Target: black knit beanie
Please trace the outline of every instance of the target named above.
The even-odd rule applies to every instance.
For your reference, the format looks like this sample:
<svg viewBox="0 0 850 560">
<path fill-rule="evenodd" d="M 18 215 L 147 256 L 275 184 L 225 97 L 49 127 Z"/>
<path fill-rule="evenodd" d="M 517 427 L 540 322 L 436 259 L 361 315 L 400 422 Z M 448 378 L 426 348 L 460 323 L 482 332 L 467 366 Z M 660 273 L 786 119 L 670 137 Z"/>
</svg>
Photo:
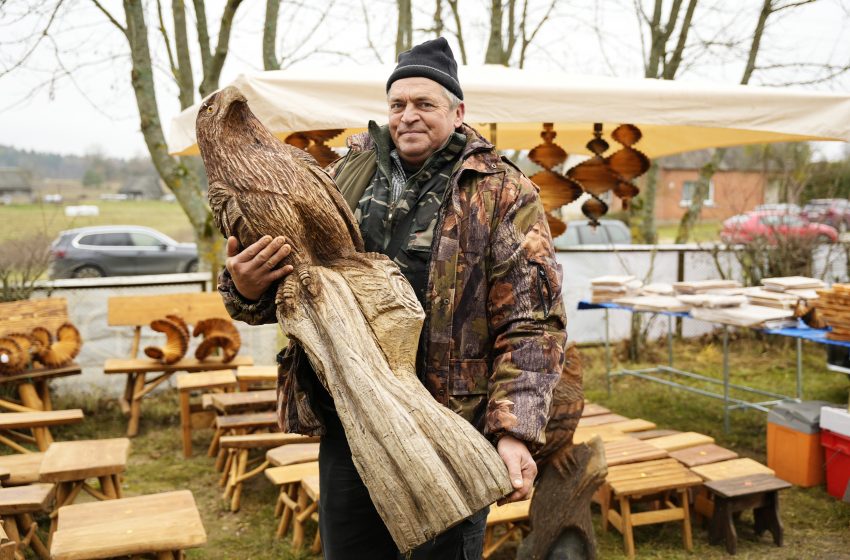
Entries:
<svg viewBox="0 0 850 560">
<path fill-rule="evenodd" d="M 388 79 L 386 87 L 387 93 L 393 82 L 399 79 L 413 77 L 424 77 L 437 82 L 463 101 L 463 93 L 457 77 L 457 65 L 450 47 L 445 38 L 440 37 L 415 46 L 409 50 L 399 54 L 397 66 Z"/>
</svg>

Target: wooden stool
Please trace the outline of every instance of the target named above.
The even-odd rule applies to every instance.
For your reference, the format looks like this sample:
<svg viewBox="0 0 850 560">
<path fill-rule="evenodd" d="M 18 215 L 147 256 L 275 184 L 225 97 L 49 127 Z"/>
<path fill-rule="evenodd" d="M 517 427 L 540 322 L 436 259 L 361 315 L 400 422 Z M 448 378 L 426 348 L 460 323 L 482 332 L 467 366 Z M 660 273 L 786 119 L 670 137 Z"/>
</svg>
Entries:
<svg viewBox="0 0 850 560">
<path fill-rule="evenodd" d="M 599 414 L 591 416 L 583 416 L 579 421 L 578 426 L 585 427 L 609 424 L 630 420 L 623 416 L 609 412 L 606 414 Z"/>
<path fill-rule="evenodd" d="M 704 485 L 714 497 L 714 509 L 709 536 L 709 542 L 714 545 L 723 540 L 728 553 L 732 555 L 736 554 L 737 544 L 737 535 L 734 524 L 734 514 L 749 509 L 754 509 L 755 531 L 757 537 L 766 531 L 770 531 L 776 546 L 783 546 L 783 530 L 779 515 L 779 491 L 791 487 L 790 483 L 767 474 L 756 475 L 708 482 Z"/>
<path fill-rule="evenodd" d="M 70 560 L 95 559 L 154 554 L 161 560 L 175 560 L 182 558 L 184 549 L 199 547 L 206 543 L 206 534 L 192 494 L 186 490 L 107 501 L 66 506 L 60 509 L 58 515 L 58 529 L 55 534 L 51 548 L 52 560 Z"/>
<path fill-rule="evenodd" d="M 25 442 L 35 443 L 40 451 L 44 452 L 53 440 L 48 427 L 81 422 L 83 418 L 83 412 L 79 409 L 68 409 L 70 410 L 50 411 L 15 412 L 8 412 L 0 414 L 0 430 L 12 437 L 0 434 L 0 443 L 5 445 L 20 453 L 31 453 L 31 451 L 10 438 L 14 437 Z M 18 432 L 18 430 L 31 430 L 32 436 Z"/>
<path fill-rule="evenodd" d="M 712 444 L 705 444 L 671 452 L 670 456 L 682 463 L 689 468 L 710 464 L 737 458 L 738 454 L 731 450 Z"/>
<path fill-rule="evenodd" d="M 56 510 L 66 505 L 72 504 L 82 489 L 98 500 L 114 500 L 122 497 L 120 476 L 126 469 L 130 440 L 125 438 L 98 440 L 58 442 L 53 443 L 44 455 L 38 476 L 41 482 L 57 483 L 55 509 L 51 516 L 51 537 L 57 527 Z M 98 478 L 100 491 L 88 484 L 87 479 Z"/>
<path fill-rule="evenodd" d="M 0 469 L 9 472 L 9 477 L 2 480 L 3 486 L 17 486 L 31 484 L 39 481 L 39 472 L 42 461 L 44 457 L 44 453 L 25 453 L 19 454 L 0 456 Z"/>
<path fill-rule="evenodd" d="M 620 440 L 608 442 L 604 444 L 606 462 L 609 467 L 624 464 L 661 459 L 668 456 L 668 452 L 644 441 L 629 438 Z"/>
<path fill-rule="evenodd" d="M 0 560 L 16 560 L 16 556 L 20 556 L 17 551 L 18 549 L 18 544 L 9 538 L 4 528 L 5 524 L 4 522 L 0 521 Z"/>
<path fill-rule="evenodd" d="M 491 506 L 486 523 L 484 544 L 482 558 L 487 559 L 512 538 L 517 535 L 521 538 L 528 528 L 523 525 L 528 519 L 531 499 L 518 502 L 514 502 L 499 506 L 495 505 Z M 496 539 L 494 534 L 496 528 L 501 526 L 505 527 L 505 532 Z"/>
<path fill-rule="evenodd" d="M 708 482 L 763 474 L 774 475 L 774 471 L 752 459 L 746 458 L 740 458 L 692 467 L 692 471 Z M 695 496 L 694 507 L 698 521 L 703 517 L 711 520 L 714 515 L 714 504 L 711 493 L 704 489 Z"/>
<path fill-rule="evenodd" d="M 297 551 L 303 545 L 305 529 L 304 531 L 305 524 L 308 519 L 312 519 L 318 523 L 318 509 L 320 497 L 320 485 L 318 474 L 305 476 L 301 481 L 298 492 L 298 497 L 297 506 L 300 512 L 294 515 L 292 547 Z M 321 539 L 318 529 L 311 548 L 311 553 L 318 554 L 321 550 Z"/>
<path fill-rule="evenodd" d="M 593 403 L 584 403 L 584 407 L 582 411 L 582 418 L 587 417 L 603 414 L 607 414 L 610 413 L 610 410 L 603 406 Z"/>
<path fill-rule="evenodd" d="M 285 535 L 292 520 L 293 516 L 301 512 L 297 502 L 300 484 L 302 479 L 307 476 L 315 476 L 319 475 L 318 462 L 311 462 L 282 466 L 278 466 L 266 469 L 265 474 L 272 484 L 280 487 L 279 495 L 275 506 L 275 517 L 281 517 L 275 535 L 277 539 Z"/>
<path fill-rule="evenodd" d="M 227 436 L 220 437 L 220 447 L 228 453 L 220 483 L 225 489 L 223 497 L 231 500 L 231 512 L 239 511 L 243 482 L 264 471 L 270 463 L 262 457 L 249 461 L 249 451 L 254 450 L 263 450 L 293 443 L 311 443 L 318 442 L 318 437 L 311 437 L 294 434 L 272 433 Z M 259 461 L 260 465 L 247 472 L 248 465 Z"/>
<path fill-rule="evenodd" d="M 712 437 L 694 432 L 685 432 L 644 440 L 649 443 L 669 452 L 705 444 L 713 443 L 714 439 Z"/>
<path fill-rule="evenodd" d="M 275 386 L 277 382 L 278 370 L 277 365 L 265 366 L 256 365 L 254 366 L 242 366 L 237 369 L 236 375 L 239 386 L 239 390 L 245 392 L 257 387 L 261 387 L 266 388 L 270 386 Z"/>
<path fill-rule="evenodd" d="M 221 414 L 228 415 L 237 413 L 254 412 L 273 410 L 277 404 L 277 399 L 276 390 L 272 389 L 269 390 L 213 394 L 211 399 L 214 408 Z"/>
<path fill-rule="evenodd" d="M 644 431 L 640 431 L 630 434 L 630 436 L 636 439 L 645 440 L 653 439 L 681 433 L 680 431 L 667 429 L 652 429 Z"/>
<path fill-rule="evenodd" d="M 194 391 L 213 390 L 235 390 L 237 384 L 235 375 L 231 369 L 182 374 L 177 376 L 177 387 L 179 391 L 181 422 L 182 443 L 184 458 L 192 457 L 192 446 L 191 437 L 192 423 L 191 419 L 193 412 L 201 412 L 192 410 L 190 402 L 190 393 Z"/>
<path fill-rule="evenodd" d="M 689 552 L 692 548 L 692 541 L 687 488 L 700 485 L 703 481 L 673 458 L 610 467 L 605 484 L 609 487 L 613 496 L 609 503 L 602 503 L 603 518 L 602 525 L 605 530 L 609 521 L 623 536 L 625 552 L 629 559 L 634 558 L 635 551 L 633 529 L 636 526 L 676 521 L 682 521 L 684 546 Z M 645 497 L 656 497 L 658 509 L 645 512 L 632 512 L 633 501 Z M 667 497 L 671 492 L 679 495 L 680 506 L 676 505 Z M 615 499 L 619 504 L 619 512 L 613 508 Z"/>
<path fill-rule="evenodd" d="M 217 457 L 215 467 L 217 471 L 221 471 L 224 466 L 225 454 L 220 448 L 219 441 L 222 436 L 231 435 L 243 435 L 257 430 L 268 431 L 276 431 L 278 425 L 276 412 L 268 412 L 252 413 L 217 416 L 215 421 L 216 429 L 213 439 L 208 450 L 208 456 Z"/>
<path fill-rule="evenodd" d="M 49 507 L 54 495 L 54 484 L 32 484 L 32 485 L 0 489 L 0 516 L 3 520 L 6 533 L 11 540 L 17 543 L 15 557 L 23 558 L 21 551 L 30 547 L 39 557 L 45 560 L 50 560 L 50 553 L 36 532 L 37 526 L 31 514 L 49 511 Z"/>
</svg>

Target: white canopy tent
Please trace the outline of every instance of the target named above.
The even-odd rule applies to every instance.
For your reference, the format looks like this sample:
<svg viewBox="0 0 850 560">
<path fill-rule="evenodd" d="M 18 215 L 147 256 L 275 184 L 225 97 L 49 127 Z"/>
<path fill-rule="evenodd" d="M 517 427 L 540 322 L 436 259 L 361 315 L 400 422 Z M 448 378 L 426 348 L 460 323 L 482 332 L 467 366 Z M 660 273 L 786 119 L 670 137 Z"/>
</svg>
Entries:
<svg viewBox="0 0 850 560">
<path fill-rule="evenodd" d="M 584 145 L 591 139 L 593 122 L 603 122 L 605 135 L 623 122 L 639 126 L 644 138 L 635 146 L 651 158 L 709 147 L 792 141 L 823 140 L 850 141 L 850 94 L 786 89 L 642 79 L 625 79 L 524 70 L 490 66 L 458 68 L 467 108 L 466 121 L 492 140 L 499 149 L 527 149 L 539 144 L 542 122 L 552 122 L 558 135 L 555 141 L 570 153 L 588 154 Z M 388 66 L 353 67 L 347 65 L 334 68 L 305 68 L 240 75 L 232 84 L 246 95 L 251 109 L 266 126 L 281 138 L 297 131 L 339 129 L 346 130 L 327 144 L 341 147 L 349 134 L 364 130 L 368 120 L 386 123 L 385 83 L 393 68 Z M 194 126 L 199 103 L 173 118 L 168 141 L 170 153 L 181 155 L 198 154 Z"/>
</svg>

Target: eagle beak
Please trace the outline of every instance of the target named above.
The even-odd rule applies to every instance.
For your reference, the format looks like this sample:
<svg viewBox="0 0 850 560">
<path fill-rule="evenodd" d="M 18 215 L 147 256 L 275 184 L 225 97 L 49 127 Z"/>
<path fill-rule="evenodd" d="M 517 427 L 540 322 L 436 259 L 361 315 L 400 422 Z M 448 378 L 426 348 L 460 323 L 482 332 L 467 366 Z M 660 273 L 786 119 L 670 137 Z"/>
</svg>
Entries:
<svg viewBox="0 0 850 560">
<path fill-rule="evenodd" d="M 226 116 L 234 106 L 240 103 L 247 103 L 247 100 L 238 88 L 232 86 L 228 86 L 219 92 L 217 96 L 217 100 L 220 108 L 219 112 L 222 116 Z"/>
</svg>

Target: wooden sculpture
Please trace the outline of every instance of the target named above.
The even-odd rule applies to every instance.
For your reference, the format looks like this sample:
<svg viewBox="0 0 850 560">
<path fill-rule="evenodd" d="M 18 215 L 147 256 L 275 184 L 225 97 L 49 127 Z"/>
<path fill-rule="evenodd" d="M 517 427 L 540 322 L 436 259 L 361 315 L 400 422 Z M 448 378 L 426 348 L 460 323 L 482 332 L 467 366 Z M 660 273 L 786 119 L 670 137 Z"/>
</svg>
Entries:
<svg viewBox="0 0 850 560">
<path fill-rule="evenodd" d="M 25 368 L 29 358 L 16 340 L 10 337 L 0 337 L 0 375 L 13 375 L 21 372 Z"/>
<path fill-rule="evenodd" d="M 69 364 L 80 352 L 82 345 L 82 338 L 77 328 L 72 323 L 64 323 L 57 330 L 56 341 L 49 344 L 46 348 L 42 347 L 37 353 L 37 360 L 47 367 L 54 368 L 63 366 Z"/>
<path fill-rule="evenodd" d="M 553 238 L 563 233 L 566 229 L 566 224 L 551 214 L 552 211 L 578 199 L 582 193 L 581 187 L 576 181 L 553 170 L 555 166 L 562 164 L 567 158 L 567 154 L 561 147 L 554 143 L 554 139 L 557 135 L 553 128 L 553 123 L 544 123 L 541 137 L 544 142 L 531 150 L 528 156 L 530 160 L 545 169 L 531 176 L 531 180 L 540 187 L 540 198 L 546 212 L 551 234 Z"/>
<path fill-rule="evenodd" d="M 607 471 L 602 440 L 597 437 L 586 443 L 573 446 L 573 435 L 581 417 L 584 406 L 584 396 L 581 388 L 582 366 L 578 348 L 573 343 L 567 348 L 565 364 L 560 381 L 554 389 L 552 407 L 546 430 L 546 444 L 534 456 L 539 472 L 530 510 L 531 531 L 524 540 L 516 557 L 521 560 L 589 560 L 596 557 L 596 543 L 591 520 L 591 499 L 595 491 L 604 481 Z"/>
<path fill-rule="evenodd" d="M 201 362 L 211 355 L 216 348 L 222 348 L 222 362 L 227 363 L 235 358 L 241 346 L 241 338 L 238 331 L 231 321 L 220 318 L 210 318 L 198 322 L 195 326 L 193 333 L 194 337 L 203 336 L 203 340 L 196 350 L 195 357 Z"/>
<path fill-rule="evenodd" d="M 35 327 L 29 332 L 29 337 L 32 343 L 31 351 L 36 357 L 41 350 L 46 350 L 51 344 L 53 340 L 53 337 L 49 330 L 43 327 Z"/>
<path fill-rule="evenodd" d="M 639 193 L 639 189 L 632 181 L 646 172 L 650 166 L 650 161 L 647 156 L 632 146 L 641 139 L 642 133 L 636 126 L 629 124 L 619 125 L 610 136 L 624 147 L 606 158 L 606 162 L 609 166 L 618 176 L 618 180 L 613 188 L 613 193 L 622 200 L 624 210 L 628 207 L 630 200 Z"/>
<path fill-rule="evenodd" d="M 166 338 L 165 345 L 161 347 L 149 346 L 144 349 L 144 353 L 149 357 L 156 360 L 164 364 L 173 364 L 179 361 L 185 354 L 188 349 L 189 341 L 189 336 L 188 327 L 185 322 L 181 317 L 174 315 L 169 315 L 162 319 L 158 319 L 151 322 L 150 326 L 152 330 L 165 334 Z"/>
<path fill-rule="evenodd" d="M 383 255 L 364 253 L 358 225 L 336 186 L 311 156 L 276 139 L 252 114 L 242 93 L 230 86 L 210 97 L 202 106 L 197 117 L 197 139 L 210 182 L 209 200 L 217 226 L 225 236 L 235 235 L 243 248 L 265 235 L 284 236 L 294 249 L 286 261 L 295 267 L 278 288 L 275 301 L 278 320 L 284 333 L 304 348 L 318 376 L 332 396 L 352 451 L 352 459 L 375 505 L 400 551 L 407 552 L 512 491 L 504 464 L 493 447 L 470 424 L 434 400 L 415 375 L 415 353 L 424 315 L 412 289 L 395 264 Z"/>
</svg>

